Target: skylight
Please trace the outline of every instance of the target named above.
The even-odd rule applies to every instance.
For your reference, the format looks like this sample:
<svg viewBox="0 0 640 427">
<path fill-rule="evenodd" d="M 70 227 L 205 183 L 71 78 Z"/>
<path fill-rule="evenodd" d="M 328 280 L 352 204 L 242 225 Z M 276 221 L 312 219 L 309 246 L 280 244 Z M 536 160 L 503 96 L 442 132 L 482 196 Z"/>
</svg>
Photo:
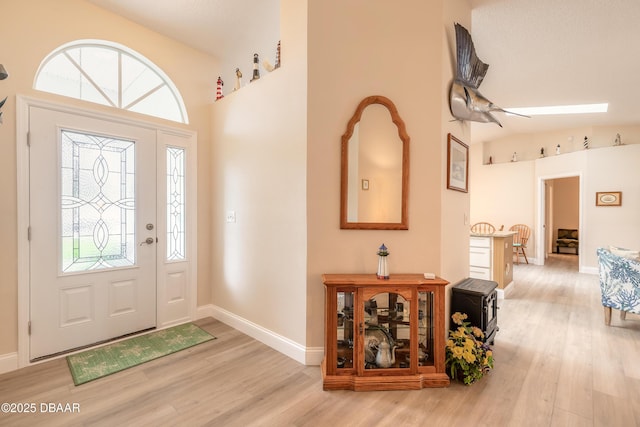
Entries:
<svg viewBox="0 0 640 427">
<path fill-rule="evenodd" d="M 517 114 L 529 116 L 538 115 L 551 115 L 574 114 L 599 113 L 607 112 L 608 108 L 608 103 L 600 103 L 596 104 L 587 104 L 565 105 L 537 107 L 505 108 L 508 112 L 512 112 Z"/>
</svg>

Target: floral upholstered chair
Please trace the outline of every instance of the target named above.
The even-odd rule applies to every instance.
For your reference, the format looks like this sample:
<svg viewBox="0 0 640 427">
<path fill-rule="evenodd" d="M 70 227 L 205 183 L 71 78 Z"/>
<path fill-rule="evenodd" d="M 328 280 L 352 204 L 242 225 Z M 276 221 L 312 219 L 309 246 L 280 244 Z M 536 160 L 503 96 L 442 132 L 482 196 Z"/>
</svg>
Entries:
<svg viewBox="0 0 640 427">
<path fill-rule="evenodd" d="M 640 259 L 637 258 L 639 252 L 625 250 L 611 247 L 610 249 L 600 248 L 597 249 L 599 268 L 599 273 L 602 301 L 602 305 L 604 306 L 605 324 L 610 325 L 612 308 L 620 310 L 620 318 L 624 320 L 627 312 L 640 314 Z"/>
</svg>

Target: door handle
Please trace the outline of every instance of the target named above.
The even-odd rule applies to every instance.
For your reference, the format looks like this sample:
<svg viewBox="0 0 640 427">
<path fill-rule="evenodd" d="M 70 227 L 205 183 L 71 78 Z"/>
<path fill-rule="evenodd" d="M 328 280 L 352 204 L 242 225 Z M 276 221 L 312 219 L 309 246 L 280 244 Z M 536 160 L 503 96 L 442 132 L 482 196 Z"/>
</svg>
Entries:
<svg viewBox="0 0 640 427">
<path fill-rule="evenodd" d="M 141 242 L 139 246 L 141 246 L 145 244 L 150 245 L 154 243 L 154 239 L 152 237 L 148 237 L 145 241 Z"/>
</svg>

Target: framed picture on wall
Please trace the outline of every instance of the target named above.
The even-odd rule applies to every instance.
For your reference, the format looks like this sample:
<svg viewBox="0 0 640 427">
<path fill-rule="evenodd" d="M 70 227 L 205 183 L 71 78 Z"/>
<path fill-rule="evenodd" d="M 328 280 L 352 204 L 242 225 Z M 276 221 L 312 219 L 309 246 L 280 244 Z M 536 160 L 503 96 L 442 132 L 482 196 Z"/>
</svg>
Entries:
<svg viewBox="0 0 640 427">
<path fill-rule="evenodd" d="M 448 134 L 447 151 L 447 188 L 455 191 L 468 192 L 468 173 L 469 161 L 468 146 L 450 133 Z"/>
<path fill-rule="evenodd" d="M 621 206 L 621 202 L 622 194 L 621 192 L 596 192 L 596 206 Z"/>
</svg>

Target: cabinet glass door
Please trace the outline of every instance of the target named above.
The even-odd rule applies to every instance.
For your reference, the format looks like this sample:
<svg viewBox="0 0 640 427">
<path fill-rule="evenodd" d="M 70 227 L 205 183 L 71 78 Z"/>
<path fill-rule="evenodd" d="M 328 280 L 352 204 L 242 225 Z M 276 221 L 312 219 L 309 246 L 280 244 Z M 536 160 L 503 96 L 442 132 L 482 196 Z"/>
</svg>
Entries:
<svg viewBox="0 0 640 427">
<path fill-rule="evenodd" d="M 434 363 L 434 356 L 433 352 L 434 346 L 434 293 L 427 291 L 420 291 L 418 294 L 418 366 L 432 366 Z"/>
<path fill-rule="evenodd" d="M 336 368 L 353 368 L 354 325 L 354 292 L 338 291 L 337 296 L 337 349 Z"/>
<path fill-rule="evenodd" d="M 396 368 L 410 368 L 410 302 L 399 294 L 383 291 L 364 301 L 364 310 L 363 317 L 365 326 L 363 343 L 364 349 L 364 366 L 365 370 Z"/>
</svg>

